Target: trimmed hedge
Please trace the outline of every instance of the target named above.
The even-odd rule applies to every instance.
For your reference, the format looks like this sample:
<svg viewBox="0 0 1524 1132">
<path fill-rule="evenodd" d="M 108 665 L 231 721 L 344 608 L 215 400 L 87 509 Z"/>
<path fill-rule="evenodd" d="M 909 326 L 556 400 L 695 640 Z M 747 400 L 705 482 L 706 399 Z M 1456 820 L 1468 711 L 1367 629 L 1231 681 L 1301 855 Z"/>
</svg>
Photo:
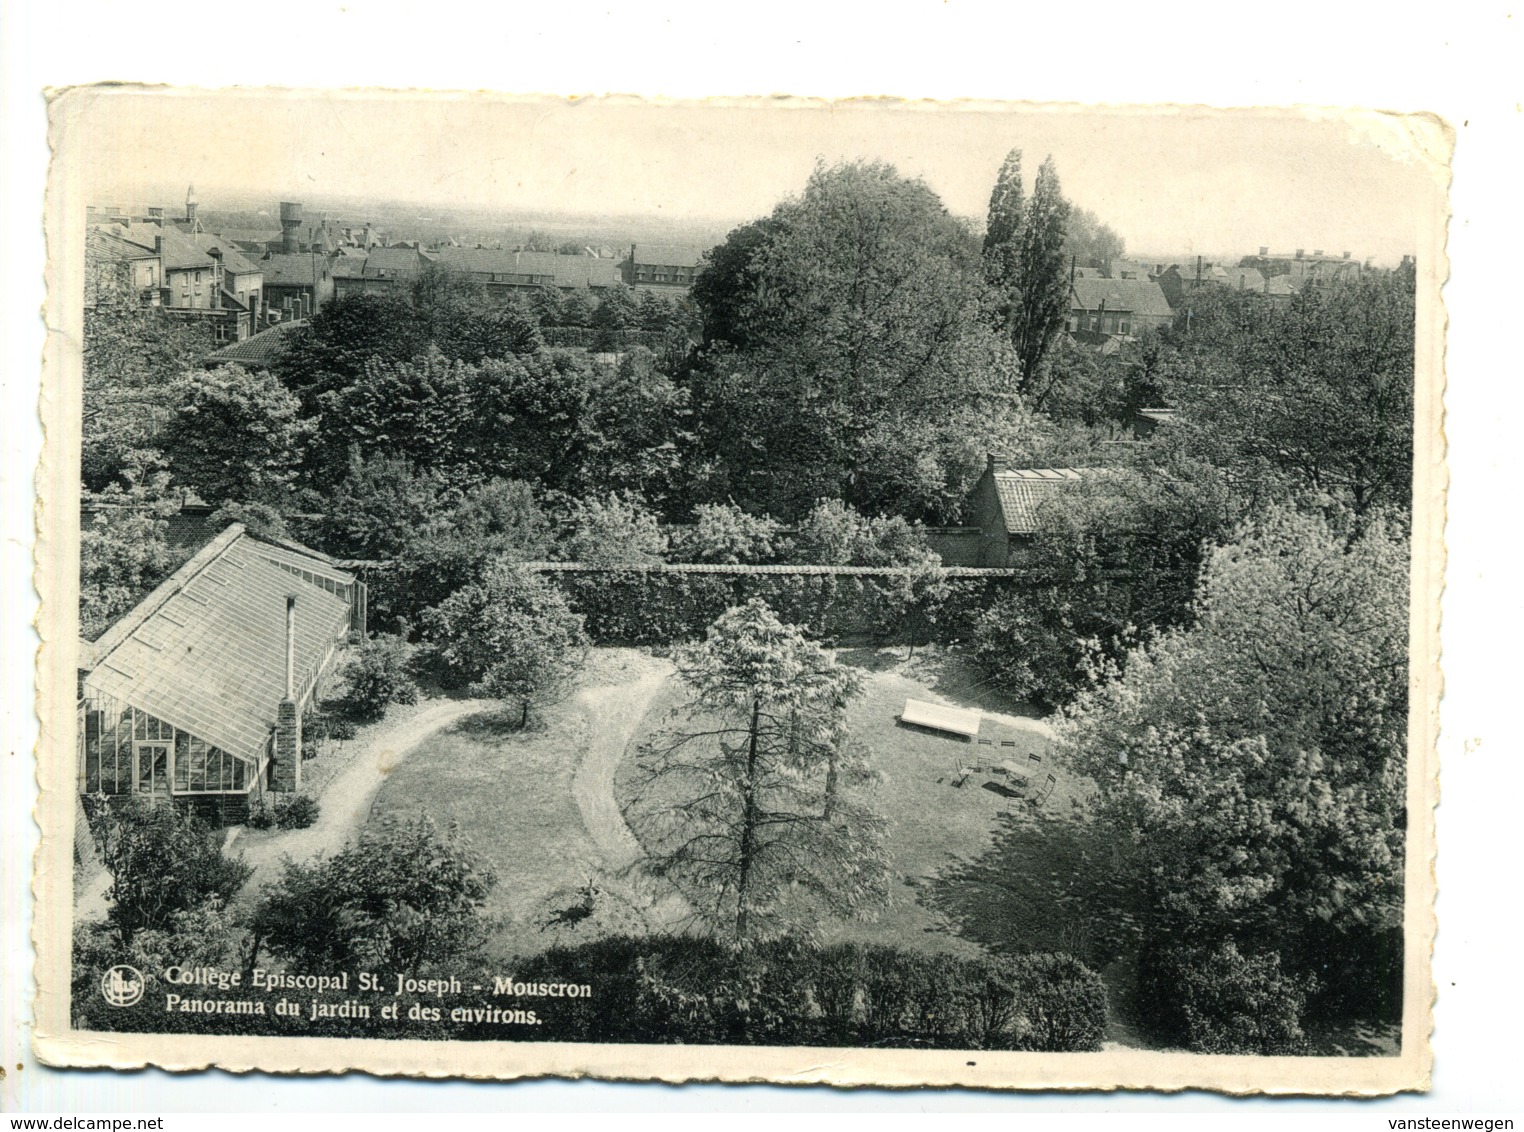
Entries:
<svg viewBox="0 0 1524 1132">
<path fill-rule="evenodd" d="M 558 1000 L 546 1014 L 543 1036 L 565 1041 L 1078 1051 L 1100 1049 L 1107 1003 L 1100 975 L 1066 954 L 967 960 L 884 946 L 841 944 L 822 947 L 785 939 L 736 950 L 711 938 L 666 937 L 612 937 L 576 947 L 556 947 L 525 963 L 512 977 L 527 982 L 555 980 L 592 985 L 592 998 Z"/>
<path fill-rule="evenodd" d="M 74 1019 L 81 1028 L 119 1031 L 423 1039 L 1063 1051 L 1099 1050 L 1107 1011 L 1101 976 L 1066 954 L 967 960 L 890 947 L 844 944 L 822 947 L 788 939 L 737 949 L 713 939 L 686 936 L 616 937 L 549 949 L 509 970 L 427 969 L 418 974 L 484 988 L 464 993 L 347 994 L 369 1007 L 369 1016 L 313 1019 L 307 1007 L 308 993 L 293 994 L 304 1008 L 294 1016 L 273 1014 L 274 997 L 242 988 L 166 986 L 161 971 L 171 963 L 201 962 L 230 968 L 243 941 L 142 934 L 130 958 L 143 971 L 148 987 L 142 1001 L 126 1009 L 106 1005 L 98 989 L 107 967 L 124 961 L 122 946 L 102 923 L 77 925 L 74 956 Z M 169 993 L 204 1000 L 265 999 L 262 1015 L 166 1011 Z M 499 978 L 509 983 L 586 985 L 588 997 L 492 993 Z M 394 1021 L 379 1017 L 382 1003 L 399 1007 Z"/>
<path fill-rule="evenodd" d="M 949 577 L 937 570 L 916 576 L 892 571 L 869 574 L 755 572 L 691 573 L 613 567 L 606 569 L 552 570 L 543 574 L 586 619 L 587 632 L 596 644 L 663 645 L 703 638 L 707 627 L 728 609 L 759 597 L 783 620 L 800 626 L 817 639 L 870 640 L 881 643 L 947 642 L 967 638 L 978 615 L 1014 584 L 1010 577 Z"/>
</svg>

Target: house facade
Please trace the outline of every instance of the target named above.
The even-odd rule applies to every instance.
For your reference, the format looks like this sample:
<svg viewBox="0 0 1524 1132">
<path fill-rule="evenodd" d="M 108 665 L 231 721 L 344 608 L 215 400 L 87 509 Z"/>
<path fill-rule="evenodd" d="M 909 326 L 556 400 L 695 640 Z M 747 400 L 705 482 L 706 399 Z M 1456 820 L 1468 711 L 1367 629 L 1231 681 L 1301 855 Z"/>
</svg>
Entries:
<svg viewBox="0 0 1524 1132">
<path fill-rule="evenodd" d="M 250 805 L 270 792 L 293 792 L 301 789 L 301 714 L 314 704 L 350 631 L 364 629 L 366 586 L 319 553 L 281 540 L 257 538 L 235 523 L 210 542 L 94 642 L 81 641 L 76 747 L 79 793 L 136 796 L 148 801 L 177 803 L 221 824 L 246 821 Z"/>
<path fill-rule="evenodd" d="M 703 251 L 686 245 L 647 245 L 632 245 L 628 258 L 619 265 L 623 281 L 637 291 L 646 290 L 670 293 L 687 293 L 703 264 Z"/>
<path fill-rule="evenodd" d="M 1083 331 L 1116 336 L 1138 336 L 1146 330 L 1166 326 L 1172 321 L 1173 311 L 1161 287 L 1153 281 L 1091 278 L 1076 278 L 1070 283 L 1071 305 L 1067 328 L 1072 333 Z"/>
</svg>

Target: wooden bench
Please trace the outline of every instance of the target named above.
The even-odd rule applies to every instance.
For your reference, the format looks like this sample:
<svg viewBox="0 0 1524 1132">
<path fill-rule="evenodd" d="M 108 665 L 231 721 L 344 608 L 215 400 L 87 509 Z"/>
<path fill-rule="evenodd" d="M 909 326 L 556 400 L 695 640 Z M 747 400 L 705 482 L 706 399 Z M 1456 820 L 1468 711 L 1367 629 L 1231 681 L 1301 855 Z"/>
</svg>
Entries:
<svg viewBox="0 0 1524 1132">
<path fill-rule="evenodd" d="M 902 723 L 958 734 L 972 741 L 978 734 L 982 716 L 979 710 L 961 709 L 907 698 L 903 712 L 899 718 Z"/>
</svg>

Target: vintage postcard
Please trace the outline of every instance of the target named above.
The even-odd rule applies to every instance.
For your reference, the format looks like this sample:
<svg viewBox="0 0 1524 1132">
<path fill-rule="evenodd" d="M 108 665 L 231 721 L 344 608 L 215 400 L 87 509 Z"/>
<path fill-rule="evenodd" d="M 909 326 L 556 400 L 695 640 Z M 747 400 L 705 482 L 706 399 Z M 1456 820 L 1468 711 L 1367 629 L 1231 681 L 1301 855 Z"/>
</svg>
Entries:
<svg viewBox="0 0 1524 1132">
<path fill-rule="evenodd" d="M 1351 110 L 760 100 L 681 103 L 466 94 L 98 87 L 52 95 L 49 326 L 36 572 L 41 599 L 36 1052 L 51 1065 L 502 1078 L 546 1076 L 1021 1089 L 1109 1088 L 1369 1095 L 1428 1087 L 1444 460 L 1441 424 L 1449 127 L 1435 118 Z"/>
</svg>

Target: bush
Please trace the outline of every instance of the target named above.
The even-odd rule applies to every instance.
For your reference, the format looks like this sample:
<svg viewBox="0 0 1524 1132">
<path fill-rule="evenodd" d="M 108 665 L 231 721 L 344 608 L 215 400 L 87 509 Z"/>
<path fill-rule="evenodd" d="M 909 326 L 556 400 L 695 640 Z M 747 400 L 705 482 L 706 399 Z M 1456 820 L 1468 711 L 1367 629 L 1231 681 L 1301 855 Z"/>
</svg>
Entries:
<svg viewBox="0 0 1524 1132">
<path fill-rule="evenodd" d="M 275 824 L 275 812 L 263 797 L 250 806 L 248 819 L 246 824 L 251 828 L 259 830 L 266 830 L 272 828 Z"/>
<path fill-rule="evenodd" d="M 300 829 L 310 827 L 319 816 L 320 806 L 316 799 L 307 794 L 296 794 L 278 798 L 274 806 L 273 814 L 275 825 L 282 829 Z"/>
<path fill-rule="evenodd" d="M 176 913 L 191 910 L 216 897 L 225 902 L 233 897 L 252 873 L 252 867 L 223 853 L 221 840 L 195 816 L 172 805 L 152 806 L 129 794 L 114 803 L 101 843 L 103 861 L 113 880 L 107 894 L 111 907 L 107 917 L 123 941 L 128 943 L 139 930 L 167 930 Z"/>
<path fill-rule="evenodd" d="M 329 724 L 329 736 L 336 740 L 353 740 L 358 734 L 357 724 L 350 718 L 336 718 Z M 413 699 L 397 702 L 416 702 L 416 689 L 410 685 L 408 690 L 413 695 Z"/>
<path fill-rule="evenodd" d="M 1140 996 L 1160 1037 L 1200 1053 L 1282 1055 L 1307 1052 L 1307 1040 L 1300 1024 L 1313 980 L 1283 973 L 1278 951 L 1243 954 L 1232 940 L 1209 946 L 1165 946 L 1154 952 L 1147 948 L 1140 967 Z"/>
<path fill-rule="evenodd" d="M 673 543 L 674 558 L 687 562 L 733 564 L 771 562 L 789 545 L 782 535 L 782 525 L 769 516 L 751 516 L 732 503 L 713 505 L 700 505 L 694 508 L 694 525 L 674 530 Z"/>
<path fill-rule="evenodd" d="M 416 703 L 417 687 L 406 673 L 410 654 L 407 643 L 393 634 L 378 634 L 362 646 L 345 665 L 343 676 L 348 688 L 342 702 L 343 710 L 353 718 L 363 720 L 375 720 L 382 717 L 389 703 Z"/>
</svg>

